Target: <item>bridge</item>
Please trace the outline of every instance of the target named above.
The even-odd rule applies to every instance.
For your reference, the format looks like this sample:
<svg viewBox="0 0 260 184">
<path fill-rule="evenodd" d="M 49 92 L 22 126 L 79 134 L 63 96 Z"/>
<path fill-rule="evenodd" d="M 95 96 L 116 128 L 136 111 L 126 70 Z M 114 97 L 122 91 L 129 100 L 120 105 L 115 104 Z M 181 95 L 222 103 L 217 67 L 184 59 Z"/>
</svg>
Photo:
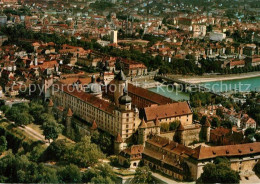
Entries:
<svg viewBox="0 0 260 184">
<path fill-rule="evenodd" d="M 190 92 L 194 90 L 202 92 L 208 92 L 215 95 L 219 96 L 223 96 L 219 93 L 215 92 L 212 90 L 201 85 L 197 84 L 195 84 L 183 81 L 178 79 L 165 76 L 159 75 L 155 75 L 154 78 L 154 80 L 163 80 L 167 81 L 171 83 L 176 87 L 181 86 L 182 91 L 186 91 L 184 92 L 190 91 Z"/>
</svg>

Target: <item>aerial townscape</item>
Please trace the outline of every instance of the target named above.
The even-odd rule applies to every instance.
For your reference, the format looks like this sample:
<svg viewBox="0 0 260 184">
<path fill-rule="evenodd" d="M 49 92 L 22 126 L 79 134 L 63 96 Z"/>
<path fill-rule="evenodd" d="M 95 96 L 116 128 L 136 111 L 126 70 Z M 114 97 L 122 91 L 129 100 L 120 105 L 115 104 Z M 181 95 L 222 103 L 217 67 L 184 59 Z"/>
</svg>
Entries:
<svg viewBox="0 0 260 184">
<path fill-rule="evenodd" d="M 146 184 L 199 183 L 260 183 L 260 0 L 0 0 L 0 183 L 59 183 L 130 184 L 139 183 Z"/>
</svg>

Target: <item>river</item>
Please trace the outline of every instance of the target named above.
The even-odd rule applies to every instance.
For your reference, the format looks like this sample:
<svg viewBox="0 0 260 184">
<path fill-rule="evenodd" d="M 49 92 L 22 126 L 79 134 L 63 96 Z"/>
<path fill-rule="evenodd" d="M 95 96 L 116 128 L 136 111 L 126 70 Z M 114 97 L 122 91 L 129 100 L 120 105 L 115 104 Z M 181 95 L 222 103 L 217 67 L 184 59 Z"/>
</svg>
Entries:
<svg viewBox="0 0 260 184">
<path fill-rule="evenodd" d="M 209 88 L 215 92 L 225 92 L 230 91 L 245 92 L 256 91 L 260 91 L 260 77 L 255 77 L 251 78 L 239 79 L 234 80 L 218 81 L 202 83 L 201 85 L 205 86 L 205 87 Z"/>
<path fill-rule="evenodd" d="M 215 92 L 221 92 L 234 91 L 234 90 L 242 92 L 259 91 L 260 91 L 260 77 L 252 77 L 254 78 L 239 79 L 233 80 L 219 81 L 215 81 L 211 82 L 201 83 L 201 85 L 211 89 Z M 177 101 L 189 100 L 191 98 L 190 97 L 189 93 L 181 92 L 177 91 L 170 86 L 162 86 L 160 87 L 150 88 L 149 90 L 157 93 L 170 98 Z"/>
<path fill-rule="evenodd" d="M 162 86 L 153 88 L 149 88 L 149 90 L 159 94 L 170 98 L 176 101 L 178 101 L 189 100 L 190 98 L 190 97 L 189 93 L 181 92 L 177 91 L 169 85 L 170 86 Z"/>
</svg>

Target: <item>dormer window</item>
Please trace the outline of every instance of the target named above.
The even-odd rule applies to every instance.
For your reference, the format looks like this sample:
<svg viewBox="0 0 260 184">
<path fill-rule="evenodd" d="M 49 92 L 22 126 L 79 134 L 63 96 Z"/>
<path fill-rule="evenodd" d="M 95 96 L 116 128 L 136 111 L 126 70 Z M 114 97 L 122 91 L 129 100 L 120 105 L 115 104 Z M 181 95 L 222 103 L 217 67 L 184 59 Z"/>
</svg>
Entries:
<svg viewBox="0 0 260 184">
<path fill-rule="evenodd" d="M 253 151 L 253 148 L 250 148 L 250 151 Z"/>
<path fill-rule="evenodd" d="M 216 152 L 214 151 L 212 151 L 213 155 L 216 155 Z"/>
<path fill-rule="evenodd" d="M 229 152 L 230 151 L 226 150 L 226 154 L 229 154 Z"/>
</svg>

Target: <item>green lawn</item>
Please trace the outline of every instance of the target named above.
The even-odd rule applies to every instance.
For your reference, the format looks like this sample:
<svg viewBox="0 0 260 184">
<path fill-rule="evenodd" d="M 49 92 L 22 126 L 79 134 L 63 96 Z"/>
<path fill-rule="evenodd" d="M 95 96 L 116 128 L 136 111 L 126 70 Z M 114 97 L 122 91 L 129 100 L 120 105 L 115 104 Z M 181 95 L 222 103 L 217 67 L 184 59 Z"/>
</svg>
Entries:
<svg viewBox="0 0 260 184">
<path fill-rule="evenodd" d="M 38 140 L 33 137 L 29 135 L 25 132 L 12 124 L 9 122 L 7 121 L 9 120 L 2 120 L 4 119 L 0 120 L 0 127 L 2 127 L 9 131 L 18 137 L 24 140 L 25 141 L 30 141 L 28 142 L 36 141 Z"/>
</svg>

